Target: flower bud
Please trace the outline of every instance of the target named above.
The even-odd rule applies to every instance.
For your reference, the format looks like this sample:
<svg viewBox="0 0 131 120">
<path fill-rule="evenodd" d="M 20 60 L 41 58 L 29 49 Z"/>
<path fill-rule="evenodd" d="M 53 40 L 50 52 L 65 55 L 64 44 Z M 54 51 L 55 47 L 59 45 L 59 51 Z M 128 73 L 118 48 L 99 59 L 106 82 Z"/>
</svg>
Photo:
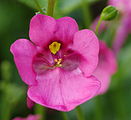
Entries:
<svg viewBox="0 0 131 120">
<path fill-rule="evenodd" d="M 117 15 L 118 14 L 118 10 L 114 7 L 112 6 L 108 6 L 104 8 L 101 14 L 101 19 L 107 21 L 113 20 Z"/>
</svg>

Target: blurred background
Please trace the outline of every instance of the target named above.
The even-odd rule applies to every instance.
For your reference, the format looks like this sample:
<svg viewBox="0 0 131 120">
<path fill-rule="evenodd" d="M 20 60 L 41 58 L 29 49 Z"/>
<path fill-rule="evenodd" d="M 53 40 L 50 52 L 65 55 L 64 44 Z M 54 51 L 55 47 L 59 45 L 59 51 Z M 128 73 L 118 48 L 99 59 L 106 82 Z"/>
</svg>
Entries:
<svg viewBox="0 0 131 120">
<path fill-rule="evenodd" d="M 27 87 L 22 81 L 17 71 L 16 67 L 14 63 L 12 54 L 10 52 L 10 45 L 16 40 L 20 38 L 25 38 L 29 39 L 28 35 L 30 19 L 32 18 L 39 9 L 33 0 L 0 0 L 0 120 L 10 120 L 17 116 L 25 117 L 29 114 L 33 114 L 37 113 L 36 110 L 38 106 L 37 105 L 31 110 L 27 108 L 26 103 L 26 91 Z M 129 34 L 126 41 L 117 58 L 118 62 L 118 69 L 116 74 L 112 77 L 112 81 L 109 90 L 103 95 L 98 96 L 85 103 L 81 105 L 83 113 L 86 117 L 86 120 L 131 120 L 131 39 L 131 35 Z M 55 14 L 55 18 L 59 18 L 63 16 L 70 16 L 75 18 L 80 28 L 81 29 L 85 28 L 89 28 L 94 19 L 98 16 L 102 10 L 107 4 L 107 0 L 56 0 L 59 1 L 56 5 Z M 63 120 L 61 113 L 57 111 L 45 108 L 40 108 L 39 105 L 39 109 L 43 109 L 45 114 L 43 120 Z M 110 39 L 112 34 L 112 30 L 107 30 L 103 32 L 100 36 L 100 38 L 105 40 L 110 47 Z M 73 111 L 66 113 L 70 120 L 76 120 L 76 114 L 74 109 Z M 40 4 L 43 9 L 47 7 L 46 0 L 38 0 Z M 104 35 L 106 31 L 106 38 Z"/>
</svg>

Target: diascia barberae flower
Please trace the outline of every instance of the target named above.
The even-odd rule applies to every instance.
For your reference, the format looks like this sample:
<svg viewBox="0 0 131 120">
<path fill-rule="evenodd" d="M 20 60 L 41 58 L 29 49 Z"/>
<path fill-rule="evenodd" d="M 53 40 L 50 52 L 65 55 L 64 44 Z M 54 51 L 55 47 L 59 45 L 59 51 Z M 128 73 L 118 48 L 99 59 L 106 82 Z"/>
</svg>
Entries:
<svg viewBox="0 0 131 120">
<path fill-rule="evenodd" d="M 78 26 L 74 19 L 68 17 L 64 17 L 56 20 L 52 17 L 40 14 L 36 14 L 31 20 L 29 34 L 30 40 L 24 39 L 19 39 L 14 42 L 11 46 L 11 51 L 14 57 L 15 64 L 16 64 L 18 71 L 22 79 L 28 86 L 28 92 L 27 92 L 29 99 L 43 106 L 47 107 L 61 111 L 69 111 L 73 109 L 77 106 L 85 102 L 90 99 L 96 95 L 100 87 L 100 81 L 96 79 L 93 75 L 93 73 L 96 68 L 98 62 L 99 44 L 98 40 L 95 34 L 91 31 L 87 29 L 82 30 L 78 31 Z"/>
<path fill-rule="evenodd" d="M 40 116 L 38 115 L 30 115 L 26 118 L 17 117 L 12 120 L 39 120 L 40 118 Z"/>
<path fill-rule="evenodd" d="M 131 31 L 131 21 L 130 23 L 131 19 L 131 0 L 109 0 L 108 3 L 108 5 L 111 5 L 115 7 L 119 10 L 120 15 L 120 19 L 117 21 L 118 27 L 116 30 L 116 32 L 113 42 L 114 40 L 113 46 L 113 50 L 117 55 L 123 45 L 129 33 L 130 35 Z M 107 28 L 109 24 L 110 27 L 110 23 L 107 21 L 102 21 L 102 24 L 100 25 L 99 32 L 100 33 L 106 28 Z M 90 28 L 93 30 L 95 30 L 96 24 L 98 23 L 99 17 L 97 17 L 94 21 Z"/>
<path fill-rule="evenodd" d="M 117 53 L 118 53 L 120 49 L 124 43 L 129 33 L 131 33 L 131 0 L 109 0 L 109 4 L 114 6 L 120 11 L 121 15 L 119 26 L 117 31 L 116 34 L 114 41 L 113 48 L 116 54 Z"/>
<path fill-rule="evenodd" d="M 122 15 L 123 13 L 123 15 L 131 13 L 131 1 L 129 0 L 109 0 L 108 4 L 113 6 L 117 7 L 117 10 L 118 8 Z"/>
<path fill-rule="evenodd" d="M 105 43 L 102 41 L 98 42 L 100 43 L 99 58 L 99 60 L 97 68 L 94 73 L 94 76 L 100 80 L 101 82 L 101 87 L 98 93 L 99 94 L 103 94 L 108 90 L 111 80 L 112 75 L 116 72 L 117 68 L 117 64 L 116 59 L 114 53 L 111 49 L 107 47 L 106 43 Z"/>
</svg>

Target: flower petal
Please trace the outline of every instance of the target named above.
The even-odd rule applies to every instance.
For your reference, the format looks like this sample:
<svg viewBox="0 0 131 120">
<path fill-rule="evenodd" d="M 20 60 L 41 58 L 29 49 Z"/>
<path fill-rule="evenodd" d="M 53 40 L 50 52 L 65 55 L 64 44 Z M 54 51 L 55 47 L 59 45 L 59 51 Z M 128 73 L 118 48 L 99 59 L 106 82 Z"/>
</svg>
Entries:
<svg viewBox="0 0 131 120">
<path fill-rule="evenodd" d="M 36 53 L 36 49 L 34 45 L 28 40 L 24 39 L 18 39 L 20 40 L 16 40 L 11 46 L 10 50 L 14 57 L 14 60 L 17 67 L 19 73 L 22 79 L 26 84 L 31 85 L 36 83 L 35 76 L 36 78 L 36 76 L 32 68 L 32 61 L 33 57 Z"/>
<path fill-rule="evenodd" d="M 78 68 L 79 67 L 80 59 L 80 55 L 77 54 L 73 52 L 72 53 L 65 55 L 64 54 L 64 59 L 62 64 L 62 68 L 65 70 L 70 71 L 72 71 Z"/>
<path fill-rule="evenodd" d="M 105 42 L 100 41 L 100 47 L 99 56 L 99 60 L 98 64 L 97 69 L 101 69 L 102 70 L 107 72 L 105 73 L 108 73 L 110 75 L 114 74 L 116 72 L 117 68 L 117 63 L 116 58 L 113 51 L 109 48 L 107 46 Z"/>
<path fill-rule="evenodd" d="M 78 26 L 76 22 L 73 18 L 69 17 L 64 17 L 56 20 L 57 24 L 57 30 L 55 34 L 56 34 L 56 38 L 59 40 L 60 40 L 64 42 L 64 44 L 68 44 L 68 43 L 72 42 L 74 34 L 78 31 Z"/>
<path fill-rule="evenodd" d="M 118 10 L 124 14 L 122 15 L 129 14 L 131 13 L 131 1 L 129 0 L 109 0 L 108 3 L 110 5 L 117 7 Z"/>
<path fill-rule="evenodd" d="M 118 53 L 123 45 L 127 37 L 130 30 L 131 22 L 130 24 L 130 19 L 126 18 L 123 18 L 121 22 L 121 24 L 118 29 L 116 33 L 116 35 L 114 40 L 113 47 L 115 53 L 118 54 Z"/>
<path fill-rule="evenodd" d="M 99 80 L 101 81 L 101 87 L 98 93 L 98 94 L 102 94 L 106 92 L 110 84 L 110 80 L 112 75 L 116 72 L 117 68 L 117 64 L 116 59 L 112 50 L 108 48 L 104 42 L 100 41 L 100 45 L 99 58 L 99 62 L 97 67 L 93 75 Z"/>
<path fill-rule="evenodd" d="M 99 45 L 99 44 L 98 40 L 96 36 L 92 31 L 85 29 L 86 30 L 82 30 L 76 33 L 74 37 L 72 49 L 75 51 L 76 51 L 84 58 L 81 61 L 80 66 L 79 66 L 82 71 L 86 76 L 90 76 L 95 69 L 97 65 L 98 61 Z"/>
<path fill-rule="evenodd" d="M 27 96 L 27 106 L 30 110 L 34 105 L 35 103 Z"/>
<path fill-rule="evenodd" d="M 55 19 L 49 16 L 44 15 L 40 14 L 35 15 L 31 20 L 30 25 L 30 27 L 29 34 L 30 38 L 36 45 L 44 47 L 42 46 L 44 46 L 52 39 L 53 39 L 56 26 L 56 22 Z"/>
<path fill-rule="evenodd" d="M 30 86 L 29 90 L 28 91 L 28 97 L 37 103 L 47 107 L 61 111 L 69 111 L 73 109 L 77 106 L 90 99 L 94 96 L 95 96 L 100 87 L 100 83 L 96 78 L 92 76 L 87 78 L 83 76 L 83 75 L 80 70 L 77 69 L 72 72 L 68 72 L 61 70 L 58 68 L 40 76 L 37 76 L 38 85 L 34 86 Z"/>
<path fill-rule="evenodd" d="M 12 120 L 38 120 L 42 117 L 39 115 L 34 115 L 30 114 L 30 116 L 29 114 L 27 118 L 25 118 L 17 117 Z"/>
<path fill-rule="evenodd" d="M 110 82 L 111 78 L 111 74 L 110 76 L 106 71 L 106 70 L 97 69 L 94 74 L 94 75 L 97 79 L 101 81 L 101 85 L 100 89 L 97 94 L 100 95 L 98 94 L 103 94 L 108 90 L 111 80 Z"/>
</svg>

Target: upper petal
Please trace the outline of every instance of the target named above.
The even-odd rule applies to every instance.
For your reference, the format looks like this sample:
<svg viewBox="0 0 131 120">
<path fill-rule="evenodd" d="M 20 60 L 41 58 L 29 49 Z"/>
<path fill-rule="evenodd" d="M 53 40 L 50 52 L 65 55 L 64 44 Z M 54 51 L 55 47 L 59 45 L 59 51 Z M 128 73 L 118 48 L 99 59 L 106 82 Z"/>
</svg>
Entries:
<svg viewBox="0 0 131 120">
<path fill-rule="evenodd" d="M 54 70 L 47 73 L 43 75 L 39 76 L 37 76 L 38 85 L 34 86 L 31 86 L 28 91 L 28 96 L 35 102 L 44 106 L 54 109 L 62 111 L 69 111 L 73 109 L 77 106 L 90 99 L 94 96 L 95 96 L 100 87 L 100 83 L 96 78 L 92 76 L 87 78 L 83 76 L 83 74 L 79 71 L 81 70 L 76 70 L 72 72 L 59 71 L 61 70 L 59 69 L 54 69 Z"/>
<path fill-rule="evenodd" d="M 79 66 L 82 71 L 86 76 L 90 76 L 95 69 L 97 65 L 98 61 L 99 45 L 98 39 L 97 39 L 96 35 L 92 31 L 85 29 L 86 30 L 82 30 L 76 33 L 74 37 L 72 49 L 78 52 L 83 58 L 81 61 L 80 65 Z"/>
<path fill-rule="evenodd" d="M 78 26 L 76 22 L 73 18 L 69 17 L 64 17 L 56 20 L 57 24 L 57 30 L 55 34 L 57 39 L 63 41 L 65 45 L 66 44 L 71 43 L 73 39 L 74 34 L 78 31 Z"/>
<path fill-rule="evenodd" d="M 29 34 L 30 38 L 36 45 L 44 47 L 42 46 L 45 46 L 52 38 L 53 40 L 55 30 L 56 28 L 56 23 L 55 19 L 49 16 L 44 15 L 40 14 L 35 15 L 32 19 L 31 18 L 30 27 Z"/>
<path fill-rule="evenodd" d="M 32 61 L 33 57 L 36 53 L 36 48 L 29 40 L 23 39 L 18 39 L 20 40 L 16 40 L 11 46 L 10 50 L 14 57 L 14 60 L 17 67 L 19 73 L 22 79 L 26 84 L 31 85 L 36 83 L 35 76 L 36 78 L 36 76 L 32 68 Z"/>
</svg>

